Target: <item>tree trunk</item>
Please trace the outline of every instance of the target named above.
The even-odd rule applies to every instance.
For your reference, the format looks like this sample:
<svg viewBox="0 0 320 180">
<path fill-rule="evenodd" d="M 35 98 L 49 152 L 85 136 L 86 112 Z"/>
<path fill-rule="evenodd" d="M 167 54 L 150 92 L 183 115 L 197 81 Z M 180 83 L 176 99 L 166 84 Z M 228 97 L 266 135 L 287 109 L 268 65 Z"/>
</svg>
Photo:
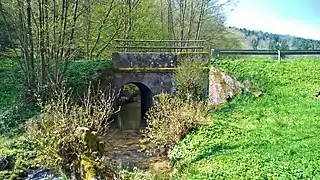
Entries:
<svg viewBox="0 0 320 180">
<path fill-rule="evenodd" d="M 71 46 L 75 45 L 74 44 L 74 34 L 76 26 L 77 19 L 77 15 L 79 0 L 74 0 L 73 18 L 72 27 L 71 26 L 71 31 L 69 39 L 68 47 L 65 56 L 65 62 L 63 72 L 60 74 L 59 83 L 60 84 L 70 64 L 71 50 Z M 74 46 L 72 50 L 75 51 L 75 47 Z"/>
<path fill-rule="evenodd" d="M 40 53 L 41 71 L 41 75 L 39 83 L 40 83 L 40 89 L 43 89 L 44 83 L 45 85 L 46 78 L 45 53 L 45 49 L 44 24 L 44 16 L 43 11 L 44 1 L 42 0 L 38 0 L 38 4 L 39 18 L 39 43 Z M 43 94 L 40 96 L 43 97 Z M 39 91 L 42 92 L 42 90 Z"/>
<path fill-rule="evenodd" d="M 85 17 L 86 17 L 86 21 L 85 23 L 87 24 L 86 35 L 86 42 L 84 43 L 86 43 L 85 47 L 86 45 L 86 58 L 90 60 L 91 59 L 90 56 L 90 47 L 91 37 L 90 39 L 91 33 L 91 0 L 86 0 L 88 1 L 84 1 L 86 2 L 87 10 Z"/>
<path fill-rule="evenodd" d="M 27 6 L 26 10 L 27 16 L 27 22 L 28 34 L 29 54 L 28 58 L 30 63 L 30 72 L 29 70 L 30 77 L 29 88 L 32 89 L 34 88 L 36 84 L 35 81 L 35 73 L 34 68 L 35 70 L 34 63 L 34 49 L 33 38 L 32 29 L 31 18 L 32 20 L 31 13 L 31 4 L 30 0 L 26 0 L 27 2 Z"/>
</svg>

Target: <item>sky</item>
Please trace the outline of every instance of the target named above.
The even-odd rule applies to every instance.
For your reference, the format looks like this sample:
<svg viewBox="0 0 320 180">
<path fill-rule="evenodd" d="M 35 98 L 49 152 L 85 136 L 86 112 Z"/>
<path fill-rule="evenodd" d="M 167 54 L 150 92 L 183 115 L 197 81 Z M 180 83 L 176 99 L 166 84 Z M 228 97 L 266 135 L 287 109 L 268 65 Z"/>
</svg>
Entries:
<svg viewBox="0 0 320 180">
<path fill-rule="evenodd" d="M 231 12 L 227 15 L 227 25 L 236 27 L 241 28 L 245 28 L 253 30 L 259 30 L 271 33 L 282 34 L 286 34 L 300 37 L 320 40 L 320 0 L 239 0 L 237 7 Z"/>
</svg>

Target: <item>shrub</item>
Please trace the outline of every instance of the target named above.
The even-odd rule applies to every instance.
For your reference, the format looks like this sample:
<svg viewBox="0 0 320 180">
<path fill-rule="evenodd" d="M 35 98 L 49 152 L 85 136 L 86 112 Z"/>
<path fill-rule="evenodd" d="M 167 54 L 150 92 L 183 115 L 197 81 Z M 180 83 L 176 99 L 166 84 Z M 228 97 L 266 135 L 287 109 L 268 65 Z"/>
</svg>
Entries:
<svg viewBox="0 0 320 180">
<path fill-rule="evenodd" d="M 147 114 L 147 121 L 148 125 L 144 131 L 144 137 L 142 142 L 149 142 L 150 144 L 148 147 L 147 152 L 152 154 L 156 151 L 160 152 L 165 154 L 171 149 L 195 127 L 200 124 L 206 124 L 206 115 L 209 109 L 205 101 L 192 102 L 186 101 L 180 98 L 166 94 L 161 94 L 157 96 L 157 101 Z"/>
<path fill-rule="evenodd" d="M 172 180 L 171 175 L 170 173 L 166 171 L 162 171 L 150 172 L 151 171 L 145 172 L 136 168 L 132 170 L 134 171 L 121 170 L 119 173 L 119 179 L 130 180 Z"/>
<path fill-rule="evenodd" d="M 102 75 L 104 73 L 108 70 L 112 70 L 112 63 L 110 60 L 104 61 L 106 60 L 99 60 L 101 61 L 95 60 L 96 61 L 90 60 L 92 61 L 80 61 L 72 62 L 66 73 L 66 74 L 65 78 L 67 87 L 71 88 L 73 92 L 73 93 L 78 99 L 78 96 L 82 97 L 91 82 L 93 83 L 91 84 L 96 84 L 99 82 Z"/>
<path fill-rule="evenodd" d="M 89 87 L 87 92 L 84 97 L 82 105 L 71 102 L 71 92 L 63 89 L 44 105 L 42 107 L 42 114 L 36 120 L 28 125 L 31 142 L 35 143 L 41 155 L 37 158 L 43 167 L 48 168 L 77 179 L 89 179 L 93 177 L 97 177 L 106 178 L 108 174 L 114 173 L 106 166 L 104 146 L 106 145 L 102 138 L 107 129 L 107 125 L 106 120 L 110 118 L 114 112 L 113 105 L 115 94 L 112 90 L 103 91 L 98 87 L 96 91 Z"/>
<path fill-rule="evenodd" d="M 179 63 L 179 67 L 176 71 L 174 75 L 175 93 L 175 95 L 183 99 L 196 100 L 203 100 L 207 97 L 208 91 L 208 85 L 209 81 L 208 70 L 207 66 L 208 62 L 207 60 L 197 58 L 199 59 L 182 59 Z"/>
<path fill-rule="evenodd" d="M 36 168 L 36 162 L 32 160 L 36 157 L 36 153 L 33 146 L 28 140 L 25 136 L 16 137 L 12 138 L 4 138 L 0 136 L 0 179 L 18 179 L 26 176 L 27 173 L 31 170 L 35 168 Z"/>
<path fill-rule="evenodd" d="M 32 103 L 28 104 L 27 103 L 19 101 L 21 102 L 16 102 L 5 111 L 4 112 L 0 112 L 0 133 L 2 136 L 11 137 L 17 135 L 25 130 L 26 121 L 30 118 L 40 112 L 39 107 L 38 107 Z"/>
</svg>

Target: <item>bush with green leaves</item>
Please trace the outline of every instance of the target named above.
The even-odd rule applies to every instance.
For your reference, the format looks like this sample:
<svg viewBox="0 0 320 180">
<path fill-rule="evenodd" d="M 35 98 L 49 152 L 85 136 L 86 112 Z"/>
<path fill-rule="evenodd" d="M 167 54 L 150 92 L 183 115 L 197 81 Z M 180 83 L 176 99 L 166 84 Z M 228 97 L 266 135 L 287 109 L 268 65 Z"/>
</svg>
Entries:
<svg viewBox="0 0 320 180">
<path fill-rule="evenodd" d="M 194 128 L 201 124 L 206 124 L 206 117 L 209 107 L 205 101 L 200 101 L 194 102 L 186 101 L 178 97 L 167 94 L 161 94 L 157 96 L 157 101 L 147 114 L 147 121 L 148 125 L 144 131 L 144 137 L 142 142 L 146 142 L 150 143 L 147 148 L 147 152 L 152 154 L 157 153 L 165 154 L 171 149 L 182 139 Z"/>
<path fill-rule="evenodd" d="M 188 59 L 181 59 L 179 63 L 178 67 L 174 75 L 175 93 L 175 95 L 183 99 L 196 100 L 203 100 L 207 97 L 208 91 L 209 76 L 208 73 L 208 60 L 207 60 L 203 58 L 196 58 L 192 59 L 186 58 Z"/>
<path fill-rule="evenodd" d="M 28 140 L 28 138 L 22 135 L 22 136 L 17 137 L 5 138 L 0 136 L 0 179 L 18 179 L 26 176 L 28 172 L 32 170 L 37 168 L 37 164 L 34 160 L 37 154 L 38 153 L 34 150 L 34 146 Z"/>
<path fill-rule="evenodd" d="M 82 104 L 73 103 L 71 96 L 71 92 L 64 89 L 54 95 L 52 99 L 45 103 L 42 107 L 42 114 L 29 123 L 28 129 L 30 141 L 36 145 L 39 152 L 38 161 L 42 166 L 56 171 L 70 178 L 81 179 L 90 179 L 94 177 L 99 177 L 104 179 L 114 172 L 107 166 L 105 155 L 105 141 L 101 138 L 107 131 L 107 125 L 106 120 L 110 118 L 114 112 L 113 103 L 116 95 L 113 90 L 102 91 L 99 87 L 95 90 L 90 87 L 84 97 Z"/>
<path fill-rule="evenodd" d="M 71 63 L 66 73 L 65 79 L 67 83 L 66 84 L 67 86 L 73 90 L 73 94 L 80 97 L 84 94 L 89 85 L 90 81 L 93 84 L 97 84 L 100 80 L 100 78 L 104 72 L 105 73 L 107 69 L 111 70 L 112 68 L 112 61 L 108 60 L 101 60 L 89 61 L 85 60 L 83 61 L 76 61 Z"/>
<path fill-rule="evenodd" d="M 9 137 L 16 135 L 24 130 L 24 127 L 26 120 L 39 112 L 39 108 L 33 104 L 27 102 L 26 97 L 21 94 L 23 87 L 22 74 L 19 70 L 17 61 L 13 60 L 1 60 L 0 65 L 0 126 L 0 135 L 4 136 Z"/>
</svg>

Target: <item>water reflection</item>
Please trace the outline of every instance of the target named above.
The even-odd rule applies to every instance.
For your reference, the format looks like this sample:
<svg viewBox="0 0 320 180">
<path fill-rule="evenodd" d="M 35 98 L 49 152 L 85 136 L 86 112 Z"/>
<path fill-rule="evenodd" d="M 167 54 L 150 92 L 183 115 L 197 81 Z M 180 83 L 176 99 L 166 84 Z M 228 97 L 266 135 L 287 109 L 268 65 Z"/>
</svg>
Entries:
<svg viewBox="0 0 320 180">
<path fill-rule="evenodd" d="M 121 119 L 119 123 L 122 123 L 122 129 L 127 130 L 129 130 L 140 129 L 141 125 L 141 103 L 137 101 L 134 102 L 126 103 L 122 105 L 121 110 L 119 113 L 119 115 Z"/>
<path fill-rule="evenodd" d="M 142 113 L 141 108 L 141 91 L 139 87 L 135 84 L 131 83 L 127 83 L 129 84 L 124 85 L 119 98 L 119 104 L 121 107 L 120 111 L 117 116 L 117 121 L 118 127 L 122 130 L 137 130 L 141 128 Z"/>
</svg>

